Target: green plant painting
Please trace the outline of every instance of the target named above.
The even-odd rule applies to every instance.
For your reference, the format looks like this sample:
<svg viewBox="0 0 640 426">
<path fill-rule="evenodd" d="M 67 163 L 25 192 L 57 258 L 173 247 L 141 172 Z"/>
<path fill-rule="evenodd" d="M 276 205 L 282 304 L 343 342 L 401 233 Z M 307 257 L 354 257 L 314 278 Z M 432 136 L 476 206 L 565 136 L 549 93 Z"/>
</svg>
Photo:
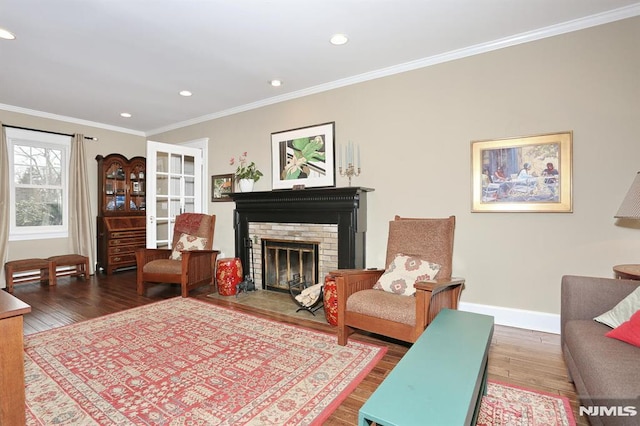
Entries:
<svg viewBox="0 0 640 426">
<path fill-rule="evenodd" d="M 325 162 L 325 145 L 323 136 L 311 136 L 309 137 L 294 139 L 287 142 L 287 147 L 294 153 L 291 158 L 287 157 L 286 165 L 282 173 L 282 179 L 287 180 L 306 178 L 310 176 L 312 169 L 320 175 L 326 174 L 324 168 L 314 167 L 312 163 Z"/>
</svg>

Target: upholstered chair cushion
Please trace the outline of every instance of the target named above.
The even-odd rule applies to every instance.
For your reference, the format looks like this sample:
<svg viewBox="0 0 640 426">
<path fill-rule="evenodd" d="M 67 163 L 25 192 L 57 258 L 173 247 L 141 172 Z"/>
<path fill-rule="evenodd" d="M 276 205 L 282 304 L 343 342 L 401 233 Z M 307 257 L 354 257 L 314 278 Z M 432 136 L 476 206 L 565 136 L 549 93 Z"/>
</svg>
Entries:
<svg viewBox="0 0 640 426">
<path fill-rule="evenodd" d="M 177 243 L 173 248 L 170 259 L 175 260 L 182 260 L 182 251 L 203 250 L 207 247 L 208 239 L 196 236 L 182 233 L 180 236 Z"/>
<path fill-rule="evenodd" d="M 440 269 L 440 265 L 413 256 L 409 256 L 402 254 L 398 254 L 380 277 L 373 288 L 378 290 L 382 290 L 401 295 L 407 296 L 411 296 L 415 294 L 415 290 L 414 283 L 418 281 L 427 281 L 435 279 Z"/>
<path fill-rule="evenodd" d="M 182 272 L 181 266 L 182 262 L 180 261 L 169 259 L 158 259 L 146 263 L 143 267 L 143 272 L 148 273 L 158 273 L 165 274 L 180 275 Z"/>
<path fill-rule="evenodd" d="M 450 279 L 452 272 L 453 238 L 455 226 L 455 220 L 453 216 L 445 220 L 439 219 L 423 219 L 403 218 L 396 216 L 395 220 L 389 222 L 389 233 L 387 245 L 386 262 L 385 267 L 389 265 L 398 253 L 419 257 L 442 266 L 437 277 L 443 279 Z"/>
<path fill-rule="evenodd" d="M 346 307 L 347 311 L 360 313 L 372 317 L 385 319 L 390 321 L 403 323 L 411 326 L 415 326 L 415 319 L 416 313 L 415 302 L 416 298 L 398 295 L 384 291 L 370 289 L 359 291 L 351 295 L 347 300 Z"/>
<path fill-rule="evenodd" d="M 205 238 L 209 238 L 209 230 L 211 226 L 211 222 L 215 221 L 214 217 L 206 214 L 188 213 L 177 216 L 176 219 L 172 242 L 172 247 L 176 246 L 182 234 L 185 234 Z M 206 250 L 212 250 L 212 239 L 207 242 Z"/>
</svg>

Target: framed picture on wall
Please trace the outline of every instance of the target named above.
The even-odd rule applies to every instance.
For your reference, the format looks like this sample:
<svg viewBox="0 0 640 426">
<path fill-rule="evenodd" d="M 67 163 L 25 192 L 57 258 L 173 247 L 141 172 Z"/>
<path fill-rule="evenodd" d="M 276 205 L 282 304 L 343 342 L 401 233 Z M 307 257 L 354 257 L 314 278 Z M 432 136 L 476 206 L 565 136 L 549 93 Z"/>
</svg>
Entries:
<svg viewBox="0 0 640 426">
<path fill-rule="evenodd" d="M 312 126 L 277 132 L 271 134 L 272 150 L 272 189 L 286 189 L 318 187 L 335 187 L 335 121 Z"/>
<path fill-rule="evenodd" d="M 472 177 L 472 212 L 572 212 L 572 131 L 557 133 L 496 140 L 471 141 Z"/>
<path fill-rule="evenodd" d="M 212 192 L 211 199 L 212 202 L 225 201 L 229 201 L 233 200 L 228 195 L 234 192 L 233 190 L 234 186 L 233 184 L 234 178 L 234 174 L 223 174 L 219 175 L 212 175 L 211 179 L 211 188 Z"/>
</svg>

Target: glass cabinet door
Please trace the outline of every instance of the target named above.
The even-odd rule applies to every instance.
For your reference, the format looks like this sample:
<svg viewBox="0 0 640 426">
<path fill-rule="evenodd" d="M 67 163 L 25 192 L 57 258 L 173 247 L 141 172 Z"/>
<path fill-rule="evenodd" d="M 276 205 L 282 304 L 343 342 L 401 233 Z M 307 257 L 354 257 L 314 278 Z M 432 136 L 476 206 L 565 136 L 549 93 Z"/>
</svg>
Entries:
<svg viewBox="0 0 640 426">
<path fill-rule="evenodd" d="M 146 208 L 146 159 L 140 156 L 134 157 L 130 160 L 120 154 L 110 154 L 105 157 L 100 155 L 96 157 L 99 163 L 99 204 L 100 214 L 110 216 L 133 215 L 144 215 Z"/>
<path fill-rule="evenodd" d="M 129 208 L 133 211 L 146 211 L 146 161 L 143 159 L 136 159 L 131 162 L 129 169 Z"/>
<path fill-rule="evenodd" d="M 107 212 L 124 211 L 125 207 L 126 195 L 127 189 L 123 162 L 118 160 L 113 160 L 105 164 L 105 175 L 104 208 Z"/>
</svg>

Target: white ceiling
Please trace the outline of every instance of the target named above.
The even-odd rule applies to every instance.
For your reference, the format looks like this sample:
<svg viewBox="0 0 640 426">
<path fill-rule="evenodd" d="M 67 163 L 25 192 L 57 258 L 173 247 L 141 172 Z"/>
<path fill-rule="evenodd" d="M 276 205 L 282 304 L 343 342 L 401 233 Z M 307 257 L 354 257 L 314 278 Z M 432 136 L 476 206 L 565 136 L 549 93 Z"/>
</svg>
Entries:
<svg viewBox="0 0 640 426">
<path fill-rule="evenodd" d="M 240 111 L 507 46 L 640 15 L 640 1 L 633 0 L 0 0 L 0 26 L 13 32 L 17 37 L 14 41 L 0 40 L 0 109 L 21 112 L 134 133 L 148 135 Z M 331 34 L 342 32 L 351 38 L 345 46 L 333 46 L 328 42 Z M 267 83 L 276 77 L 285 83 L 277 89 Z M 193 91 L 189 99 L 178 95 L 179 90 Z M 131 112 L 133 118 L 121 118 L 120 112 Z"/>
</svg>

